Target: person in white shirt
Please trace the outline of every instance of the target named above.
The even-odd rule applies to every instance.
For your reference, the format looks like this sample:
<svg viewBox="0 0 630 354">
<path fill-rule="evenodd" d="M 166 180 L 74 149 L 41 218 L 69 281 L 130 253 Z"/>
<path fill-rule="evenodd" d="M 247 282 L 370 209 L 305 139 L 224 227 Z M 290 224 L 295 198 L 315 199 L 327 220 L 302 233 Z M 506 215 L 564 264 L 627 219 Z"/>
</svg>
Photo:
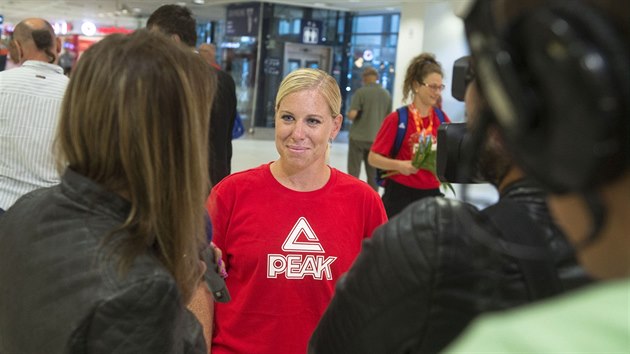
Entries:
<svg viewBox="0 0 630 354">
<path fill-rule="evenodd" d="M 59 180 L 52 151 L 54 135 L 57 124 L 61 102 L 69 79 L 63 74 L 63 70 L 57 63 L 61 49 L 61 40 L 55 36 L 53 28 L 47 21 L 37 18 L 30 18 L 22 21 L 15 27 L 10 45 L 20 67 L 0 72 L 0 215 L 7 209 L 21 196 L 35 189 L 57 184 Z"/>
</svg>

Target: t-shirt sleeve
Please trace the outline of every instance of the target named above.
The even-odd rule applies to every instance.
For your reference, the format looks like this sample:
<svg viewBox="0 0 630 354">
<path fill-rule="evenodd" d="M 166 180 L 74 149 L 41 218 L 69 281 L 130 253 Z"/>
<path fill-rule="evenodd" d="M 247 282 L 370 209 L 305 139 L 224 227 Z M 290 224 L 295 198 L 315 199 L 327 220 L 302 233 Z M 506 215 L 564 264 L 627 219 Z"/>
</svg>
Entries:
<svg viewBox="0 0 630 354">
<path fill-rule="evenodd" d="M 353 95 L 351 99 L 350 111 L 351 110 L 355 110 L 360 111 L 362 106 L 362 98 L 361 91 L 359 90 L 357 90 Z"/>
<path fill-rule="evenodd" d="M 212 225 L 212 238 L 215 245 L 225 252 L 227 227 L 229 226 L 230 210 L 226 201 L 224 188 L 221 188 L 225 185 L 224 180 L 213 188 L 207 200 L 206 205 Z"/>
<path fill-rule="evenodd" d="M 389 156 L 392 149 L 397 132 L 398 117 L 398 113 L 394 111 L 387 116 L 383 122 L 380 128 L 370 150 L 381 155 L 385 156 Z"/>
<path fill-rule="evenodd" d="M 377 193 L 371 193 L 367 198 L 367 202 L 364 204 L 366 209 L 365 212 L 367 216 L 365 219 L 366 224 L 365 227 L 367 231 L 366 237 L 371 237 L 375 229 L 388 221 L 387 217 L 382 201 L 380 197 Z"/>
</svg>

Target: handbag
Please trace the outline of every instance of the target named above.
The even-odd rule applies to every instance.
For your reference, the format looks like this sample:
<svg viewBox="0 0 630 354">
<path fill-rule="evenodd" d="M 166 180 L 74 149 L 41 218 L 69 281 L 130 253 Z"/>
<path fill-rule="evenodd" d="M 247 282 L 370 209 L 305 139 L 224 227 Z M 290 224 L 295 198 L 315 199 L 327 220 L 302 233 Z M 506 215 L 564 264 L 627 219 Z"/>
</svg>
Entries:
<svg viewBox="0 0 630 354">
<path fill-rule="evenodd" d="M 237 139 L 243 135 L 245 131 L 241 116 L 237 111 L 236 113 L 232 132 L 232 139 Z"/>
</svg>

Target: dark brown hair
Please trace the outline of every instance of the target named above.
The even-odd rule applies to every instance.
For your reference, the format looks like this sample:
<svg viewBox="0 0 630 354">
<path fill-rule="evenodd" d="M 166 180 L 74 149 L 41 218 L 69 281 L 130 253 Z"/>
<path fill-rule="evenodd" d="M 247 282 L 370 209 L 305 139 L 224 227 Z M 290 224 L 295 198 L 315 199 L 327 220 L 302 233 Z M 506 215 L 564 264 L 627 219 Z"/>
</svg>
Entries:
<svg viewBox="0 0 630 354">
<path fill-rule="evenodd" d="M 191 47 L 195 47 L 197 39 L 196 25 L 196 21 L 192 14 L 191 10 L 187 7 L 174 4 L 168 4 L 160 7 L 152 13 L 147 21 L 147 28 L 151 30 L 156 27 L 162 32 L 167 35 L 177 35 L 183 43 Z"/>
</svg>

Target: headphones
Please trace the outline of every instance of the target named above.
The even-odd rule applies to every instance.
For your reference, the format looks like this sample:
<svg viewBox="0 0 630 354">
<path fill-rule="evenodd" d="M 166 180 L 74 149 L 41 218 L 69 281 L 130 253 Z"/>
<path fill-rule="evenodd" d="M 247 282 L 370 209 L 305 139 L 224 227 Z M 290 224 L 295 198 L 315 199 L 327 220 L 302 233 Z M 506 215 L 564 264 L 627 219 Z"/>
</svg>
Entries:
<svg viewBox="0 0 630 354">
<path fill-rule="evenodd" d="M 560 193 L 592 189 L 618 176 L 630 166 L 630 70 L 629 39 L 622 36 L 621 32 L 595 8 L 580 1 L 572 0 L 548 2 L 524 12 L 506 28 L 499 30 L 493 22 L 492 0 L 477 0 L 465 20 L 466 31 L 472 54 L 475 60 L 477 79 L 492 111 L 483 118 L 499 125 L 519 165 L 552 192 Z"/>
</svg>

